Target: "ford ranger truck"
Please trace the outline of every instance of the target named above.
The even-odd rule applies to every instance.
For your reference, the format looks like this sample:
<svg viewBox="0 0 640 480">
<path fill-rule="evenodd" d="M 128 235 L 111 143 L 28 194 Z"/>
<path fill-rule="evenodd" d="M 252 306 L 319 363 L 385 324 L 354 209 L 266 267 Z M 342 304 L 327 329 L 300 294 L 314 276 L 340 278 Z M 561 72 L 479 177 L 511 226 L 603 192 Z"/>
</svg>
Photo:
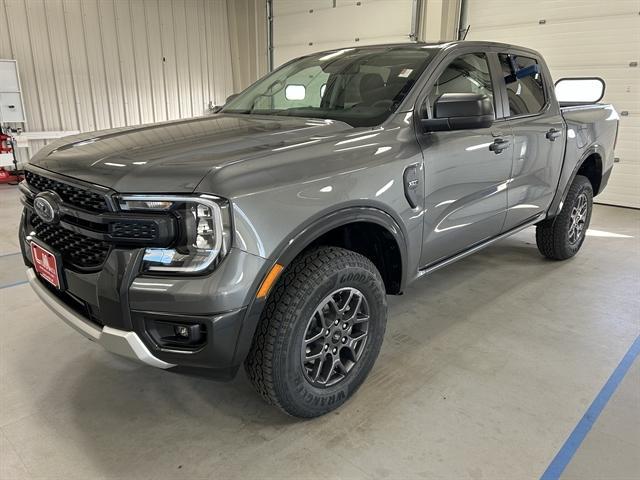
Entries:
<svg viewBox="0 0 640 480">
<path fill-rule="evenodd" d="M 408 283 L 534 224 L 540 254 L 556 261 L 571 258 L 583 246 L 594 199 L 605 187 L 613 166 L 618 117 L 612 106 L 599 103 L 605 87 L 600 79 L 566 79 L 557 86 L 569 96 L 560 106 L 547 64 L 536 51 L 510 45 L 482 42 L 451 42 L 435 44 L 415 43 L 346 48 L 309 55 L 290 61 L 229 100 L 215 115 L 80 134 L 48 144 L 31 159 L 20 187 L 24 206 L 19 236 L 30 284 L 42 301 L 71 327 L 112 352 L 157 368 L 204 373 L 219 379 L 231 379 L 243 363 L 249 378 L 264 399 L 290 415 L 306 418 L 327 414 L 351 397 L 369 374 L 382 346 L 387 316 L 387 295 L 399 295 Z"/>
</svg>

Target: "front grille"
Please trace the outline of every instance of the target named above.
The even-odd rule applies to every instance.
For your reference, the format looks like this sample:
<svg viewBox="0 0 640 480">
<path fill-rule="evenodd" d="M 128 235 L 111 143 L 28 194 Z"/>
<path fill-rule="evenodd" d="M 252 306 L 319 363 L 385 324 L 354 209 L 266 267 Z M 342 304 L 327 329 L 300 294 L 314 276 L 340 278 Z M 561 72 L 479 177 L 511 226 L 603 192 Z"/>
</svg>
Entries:
<svg viewBox="0 0 640 480">
<path fill-rule="evenodd" d="M 111 225 L 111 234 L 114 238 L 139 239 L 155 239 L 158 234 L 157 224 L 149 222 L 142 223 L 122 222 L 116 222 Z"/>
<path fill-rule="evenodd" d="M 37 215 L 32 215 L 30 221 L 36 238 L 48 245 L 62 256 L 63 264 L 68 267 L 74 267 L 82 269 L 91 269 L 100 267 L 105 261 L 109 253 L 111 247 L 109 243 L 91 238 L 71 231 L 59 225 L 45 224 Z"/>
<path fill-rule="evenodd" d="M 39 191 L 51 190 L 56 192 L 62 199 L 66 203 L 89 211 L 98 212 L 107 212 L 109 209 L 104 196 L 100 194 L 81 188 L 27 171 L 25 174 L 26 181 L 30 186 Z"/>
</svg>

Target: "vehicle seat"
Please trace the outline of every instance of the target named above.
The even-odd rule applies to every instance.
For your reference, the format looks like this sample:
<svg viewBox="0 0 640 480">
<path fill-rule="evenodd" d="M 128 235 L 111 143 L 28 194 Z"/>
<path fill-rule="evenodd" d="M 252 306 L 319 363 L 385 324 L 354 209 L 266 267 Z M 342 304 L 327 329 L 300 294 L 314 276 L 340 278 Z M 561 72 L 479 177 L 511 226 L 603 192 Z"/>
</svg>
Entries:
<svg viewBox="0 0 640 480">
<path fill-rule="evenodd" d="M 367 73 L 362 76 L 359 85 L 359 91 L 363 106 L 364 105 L 371 105 L 385 97 L 385 83 L 382 77 L 376 73 Z"/>
</svg>

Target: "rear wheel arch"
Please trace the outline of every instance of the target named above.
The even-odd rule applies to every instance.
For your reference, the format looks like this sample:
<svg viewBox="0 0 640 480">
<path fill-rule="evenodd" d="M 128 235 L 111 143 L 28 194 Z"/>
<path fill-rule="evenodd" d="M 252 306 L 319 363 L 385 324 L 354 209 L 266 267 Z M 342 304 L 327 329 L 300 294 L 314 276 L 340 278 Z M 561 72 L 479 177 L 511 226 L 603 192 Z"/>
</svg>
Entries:
<svg viewBox="0 0 640 480">
<path fill-rule="evenodd" d="M 581 175 L 587 178 L 590 182 L 592 186 L 594 196 L 599 193 L 602 180 L 603 166 L 602 156 L 596 152 L 590 154 L 583 160 L 574 176 Z"/>
<path fill-rule="evenodd" d="M 571 173 L 565 181 L 561 179 L 555 196 L 548 210 L 547 218 L 553 218 L 558 215 L 567 197 L 569 190 L 577 175 L 581 175 L 587 178 L 591 184 L 594 197 L 600 192 L 603 180 L 603 170 L 604 166 L 603 161 L 604 151 L 600 146 L 594 145 L 584 152 L 582 157 L 575 165 Z M 564 171 L 561 175 L 565 175 Z"/>
</svg>

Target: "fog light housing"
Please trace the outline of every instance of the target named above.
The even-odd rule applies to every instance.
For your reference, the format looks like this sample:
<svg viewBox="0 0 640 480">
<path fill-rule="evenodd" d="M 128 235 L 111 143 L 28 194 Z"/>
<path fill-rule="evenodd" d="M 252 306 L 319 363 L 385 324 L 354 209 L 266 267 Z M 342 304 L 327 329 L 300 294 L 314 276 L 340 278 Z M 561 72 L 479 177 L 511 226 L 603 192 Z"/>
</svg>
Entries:
<svg viewBox="0 0 640 480">
<path fill-rule="evenodd" d="M 190 331 L 188 327 L 183 325 L 178 325 L 174 327 L 174 330 L 176 334 L 176 336 L 187 339 L 190 337 Z"/>
<path fill-rule="evenodd" d="M 177 319 L 174 321 L 167 319 L 147 318 L 145 321 L 146 330 L 153 340 L 160 348 L 167 349 L 196 350 L 205 345 L 207 341 L 207 329 L 205 324 L 201 323 L 184 323 Z"/>
</svg>

